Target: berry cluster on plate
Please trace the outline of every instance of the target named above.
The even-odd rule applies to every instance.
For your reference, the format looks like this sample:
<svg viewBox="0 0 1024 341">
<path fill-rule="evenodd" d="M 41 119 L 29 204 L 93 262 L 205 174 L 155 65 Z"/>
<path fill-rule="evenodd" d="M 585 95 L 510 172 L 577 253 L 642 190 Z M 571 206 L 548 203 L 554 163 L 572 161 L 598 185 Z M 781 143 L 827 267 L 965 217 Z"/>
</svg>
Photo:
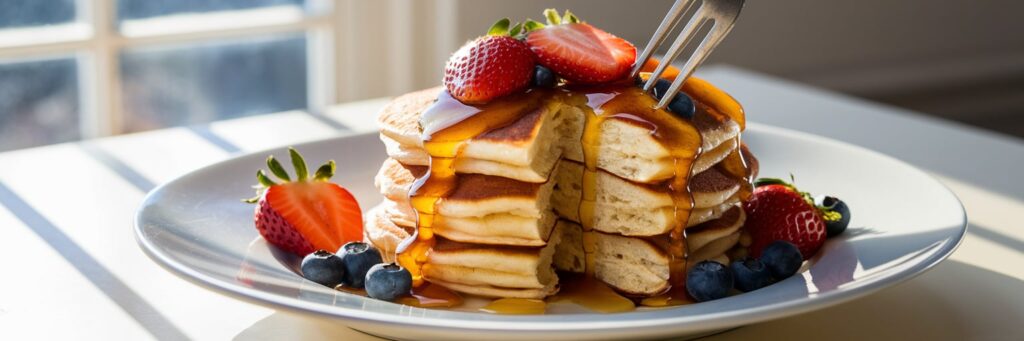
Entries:
<svg viewBox="0 0 1024 341">
<path fill-rule="evenodd" d="M 751 257 L 734 260 L 729 266 L 712 261 L 704 261 L 691 268 L 687 277 L 687 291 L 697 301 L 706 301 L 727 297 L 733 288 L 743 293 L 756 290 L 796 274 L 805 261 L 817 253 L 827 238 L 840 235 L 848 226 L 851 213 L 846 203 L 834 197 L 826 196 L 816 200 L 809 194 L 782 180 L 773 178 L 761 178 L 754 183 L 756 187 L 751 197 L 743 206 L 748 217 L 743 226 L 752 238 L 748 251 Z"/>
</svg>

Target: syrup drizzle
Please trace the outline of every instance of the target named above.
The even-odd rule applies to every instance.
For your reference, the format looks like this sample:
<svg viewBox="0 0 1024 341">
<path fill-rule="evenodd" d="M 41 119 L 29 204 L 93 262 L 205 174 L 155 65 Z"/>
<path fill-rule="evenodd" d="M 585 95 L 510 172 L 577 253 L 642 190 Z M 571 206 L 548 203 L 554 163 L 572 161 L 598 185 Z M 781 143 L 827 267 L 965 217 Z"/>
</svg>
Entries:
<svg viewBox="0 0 1024 341">
<path fill-rule="evenodd" d="M 619 119 L 651 128 L 653 137 L 670 151 L 675 173 L 666 183 L 672 195 L 676 223 L 669 234 L 670 272 L 670 289 L 661 295 L 640 300 L 644 306 L 667 306 L 692 302 L 685 293 L 686 249 L 686 224 L 693 206 L 693 199 L 688 187 L 692 164 L 701 152 L 702 139 L 700 133 L 690 120 L 680 119 L 668 111 L 652 109 L 656 101 L 635 86 L 623 84 L 596 87 L 551 91 L 535 89 L 520 95 L 514 95 L 480 106 L 462 104 L 443 91 L 437 101 L 422 114 L 421 123 L 424 148 L 430 156 L 429 171 L 415 181 L 410 191 L 410 200 L 417 215 L 417 227 L 413 235 L 398 246 L 398 262 L 412 272 L 415 287 L 412 295 L 400 299 L 400 303 L 425 307 L 452 307 L 461 303 L 461 297 L 437 285 L 425 284 L 423 267 L 435 242 L 433 226 L 437 203 L 449 194 L 456 181 L 455 165 L 466 142 L 473 137 L 510 124 L 551 96 L 585 96 L 587 104 L 584 110 L 586 117 L 582 142 L 585 168 L 579 215 L 584 231 L 591 231 L 594 223 L 594 207 L 597 200 L 596 184 L 602 125 L 608 119 Z M 584 249 L 586 256 L 586 273 L 581 276 L 563 276 L 560 293 L 548 298 L 549 302 L 570 301 L 598 312 L 621 312 L 635 309 L 634 301 L 624 297 L 595 277 L 596 244 L 591 233 L 584 235 Z M 705 81 L 692 77 L 684 85 L 683 90 L 695 100 L 698 115 L 710 115 L 719 120 L 731 120 L 745 126 L 743 110 L 735 100 Z M 540 300 L 516 299 L 499 299 L 486 306 L 483 311 L 504 314 L 535 314 L 545 312 L 545 302 Z M 738 148 L 718 165 L 726 173 L 748 184 L 741 191 L 745 197 L 752 190 L 750 169 Z"/>
<path fill-rule="evenodd" d="M 422 265 L 426 263 L 430 250 L 435 243 L 433 228 L 436 204 L 452 190 L 456 183 L 455 164 L 461 151 L 468 140 L 483 133 L 511 124 L 528 110 L 534 109 L 544 96 L 544 91 L 535 90 L 519 95 L 508 96 L 485 105 L 475 106 L 464 104 L 453 98 L 445 90 L 440 94 L 438 100 L 422 114 L 421 124 L 423 128 L 422 141 L 430 159 L 428 172 L 414 182 L 409 193 L 411 203 L 417 215 L 417 227 L 413 235 L 401 243 L 397 249 L 399 263 L 412 273 L 414 288 L 424 284 Z"/>
</svg>

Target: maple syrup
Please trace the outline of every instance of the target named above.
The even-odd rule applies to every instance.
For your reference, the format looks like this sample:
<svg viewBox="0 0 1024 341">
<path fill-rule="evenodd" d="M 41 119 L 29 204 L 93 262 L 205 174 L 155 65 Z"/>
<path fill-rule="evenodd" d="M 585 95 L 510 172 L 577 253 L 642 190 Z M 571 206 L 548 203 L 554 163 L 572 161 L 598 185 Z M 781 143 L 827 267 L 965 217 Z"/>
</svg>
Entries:
<svg viewBox="0 0 1024 341">
<path fill-rule="evenodd" d="M 546 310 L 546 305 L 545 301 L 536 299 L 508 298 L 501 299 L 498 299 L 491 302 L 479 310 L 486 312 L 498 314 L 519 315 L 540 314 L 544 314 Z"/>
<path fill-rule="evenodd" d="M 661 295 L 640 300 L 640 304 L 647 306 L 667 306 L 692 303 L 685 291 L 686 247 L 686 225 L 694 203 L 688 184 L 694 162 L 701 153 L 702 136 L 691 120 L 682 119 L 668 111 L 653 109 L 656 100 L 634 85 L 625 83 L 593 87 L 552 90 L 534 89 L 522 94 L 509 96 L 481 106 L 463 104 L 442 90 L 437 101 L 421 115 L 422 142 L 430 158 L 428 172 L 416 179 L 410 191 L 410 200 L 417 216 L 415 233 L 398 246 L 398 262 L 412 273 L 414 284 L 413 294 L 399 299 L 399 303 L 423 307 L 452 307 L 461 303 L 461 297 L 437 285 L 425 284 L 422 269 L 435 242 L 433 226 L 437 203 L 448 195 L 456 183 L 455 163 L 467 141 L 476 136 L 508 125 L 553 96 L 585 97 L 585 122 L 581 142 L 584 154 L 584 170 L 579 215 L 584 231 L 592 231 L 597 191 L 596 184 L 601 131 L 606 119 L 617 119 L 649 127 L 653 137 L 669 151 L 674 164 L 674 175 L 665 183 L 672 196 L 676 223 L 669 234 L 670 274 L 670 289 Z M 637 304 L 594 277 L 596 246 L 593 235 L 585 232 L 583 243 L 586 258 L 585 275 L 563 276 L 560 293 L 548 298 L 548 302 L 570 301 L 597 312 L 620 312 L 634 310 Z M 744 128 L 745 122 L 742 108 L 734 99 L 705 81 L 692 77 L 684 83 L 683 90 L 694 99 L 697 115 L 706 115 L 718 121 L 732 120 Z M 545 300 L 509 299 L 496 299 L 481 310 L 502 314 L 541 314 L 546 308 Z M 750 169 L 738 148 L 716 167 L 747 184 L 740 190 L 744 200 L 752 190 Z"/>
<path fill-rule="evenodd" d="M 422 265 L 426 263 L 430 250 L 434 244 L 433 224 L 436 204 L 454 188 L 456 181 L 454 164 L 466 142 L 471 138 L 481 134 L 510 124 L 530 110 L 535 109 L 546 92 L 539 90 L 535 90 L 519 95 L 508 96 L 481 106 L 468 105 L 455 100 L 447 91 L 442 91 L 437 101 L 421 115 L 421 124 L 423 128 L 422 141 L 430 160 L 427 172 L 414 182 L 409 193 L 411 203 L 417 215 L 415 232 L 397 248 L 399 263 L 412 273 L 414 288 L 424 284 Z"/>
<path fill-rule="evenodd" d="M 463 303 L 463 298 L 458 294 L 442 286 L 434 284 L 426 284 L 412 289 L 410 294 L 399 298 L 396 303 L 417 307 L 426 308 L 449 308 L 458 306 Z"/>
</svg>

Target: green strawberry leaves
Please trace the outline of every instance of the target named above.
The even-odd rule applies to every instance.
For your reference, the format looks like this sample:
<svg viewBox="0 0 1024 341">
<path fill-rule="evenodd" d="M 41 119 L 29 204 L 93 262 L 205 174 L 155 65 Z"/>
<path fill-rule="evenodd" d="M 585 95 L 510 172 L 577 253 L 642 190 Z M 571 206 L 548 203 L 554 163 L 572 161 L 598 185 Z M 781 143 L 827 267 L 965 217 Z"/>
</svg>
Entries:
<svg viewBox="0 0 1024 341">
<path fill-rule="evenodd" d="M 545 16 L 547 24 L 541 23 L 532 19 L 528 19 L 521 23 L 513 23 L 510 19 L 506 18 L 500 19 L 488 29 L 487 35 L 498 36 L 510 36 L 517 39 L 525 39 L 526 35 L 533 31 L 539 30 L 548 26 L 552 26 L 564 24 L 573 24 L 583 22 L 577 16 L 568 10 L 567 10 L 560 16 L 556 9 L 550 8 L 543 11 L 543 15 Z"/>
<path fill-rule="evenodd" d="M 289 147 L 288 149 L 290 160 L 296 174 L 296 178 L 294 182 L 303 182 L 309 180 L 309 172 L 304 158 L 293 148 Z M 257 171 L 256 175 L 258 184 L 252 187 L 257 190 L 256 197 L 245 199 L 242 202 L 251 203 L 256 203 L 266 189 L 279 184 L 270 177 L 261 169 Z M 281 183 L 289 183 L 293 181 L 283 165 L 272 155 L 266 159 L 267 166 L 271 173 L 278 178 Z M 334 174 L 336 170 L 336 166 L 335 161 L 331 160 L 318 168 L 314 174 L 312 181 L 328 181 Z"/>
<path fill-rule="evenodd" d="M 795 187 L 795 177 L 790 173 L 790 182 L 776 178 L 759 178 L 754 182 L 754 186 L 757 187 L 771 185 L 780 185 L 786 187 L 799 195 L 811 206 L 815 207 L 819 212 L 822 218 L 827 221 L 837 221 L 842 219 L 842 214 L 836 211 L 830 206 L 817 205 L 812 195 L 808 192 L 801 191 Z"/>
</svg>

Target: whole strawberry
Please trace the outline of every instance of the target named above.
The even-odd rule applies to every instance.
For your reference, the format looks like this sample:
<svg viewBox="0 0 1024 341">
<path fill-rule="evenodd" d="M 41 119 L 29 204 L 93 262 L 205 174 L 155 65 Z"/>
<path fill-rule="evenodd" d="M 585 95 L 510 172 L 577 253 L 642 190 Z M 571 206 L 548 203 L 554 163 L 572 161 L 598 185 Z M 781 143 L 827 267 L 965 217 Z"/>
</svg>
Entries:
<svg viewBox="0 0 1024 341">
<path fill-rule="evenodd" d="M 752 196 L 744 205 L 747 216 L 745 227 L 752 237 L 752 243 L 749 248 L 753 257 L 760 257 L 764 248 L 773 242 L 779 240 L 787 241 L 797 246 L 805 259 L 812 257 L 822 246 L 826 238 L 826 230 L 821 209 L 815 206 L 809 194 L 800 191 L 794 186 L 779 179 L 763 178 L 758 180 Z"/>
<path fill-rule="evenodd" d="M 503 19 L 492 27 L 488 34 L 469 42 L 452 55 L 446 64 L 443 82 L 450 94 L 461 102 L 469 104 L 481 104 L 525 89 L 531 82 L 535 67 L 535 58 L 526 43 L 509 35 L 509 19 Z M 516 32 L 522 27 L 517 25 Z"/>
</svg>

